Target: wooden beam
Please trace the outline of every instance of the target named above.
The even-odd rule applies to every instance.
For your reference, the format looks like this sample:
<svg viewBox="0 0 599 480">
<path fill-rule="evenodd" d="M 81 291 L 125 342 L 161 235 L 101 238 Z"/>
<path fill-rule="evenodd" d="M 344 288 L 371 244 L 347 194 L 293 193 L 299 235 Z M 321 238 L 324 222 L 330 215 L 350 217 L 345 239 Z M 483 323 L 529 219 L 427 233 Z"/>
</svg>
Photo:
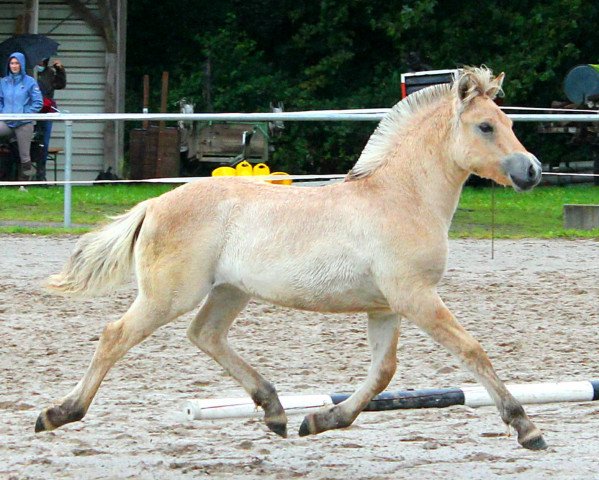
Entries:
<svg viewBox="0 0 599 480">
<path fill-rule="evenodd" d="M 103 22 L 104 38 L 109 52 L 113 53 L 117 53 L 117 45 L 115 21 L 116 8 L 111 5 L 109 0 L 97 0 L 100 12 Z"/>
<path fill-rule="evenodd" d="M 145 74 L 143 77 L 143 102 L 142 109 L 143 113 L 149 113 L 149 96 L 150 92 L 149 75 Z M 142 129 L 148 129 L 149 123 L 146 119 L 142 124 Z"/>
<path fill-rule="evenodd" d="M 64 0 L 78 16 L 85 21 L 92 30 L 104 40 L 107 51 L 111 53 L 116 53 L 117 48 L 116 41 L 114 12 L 110 7 L 108 0 L 97 0 L 101 15 L 100 17 L 91 10 L 80 0 Z"/>
<path fill-rule="evenodd" d="M 163 71 L 162 75 L 161 88 L 161 102 L 160 113 L 166 113 L 167 111 L 168 94 L 169 72 Z M 165 122 L 161 120 L 159 124 L 161 131 L 165 126 Z"/>
<path fill-rule="evenodd" d="M 107 52 L 105 56 L 106 73 L 104 109 L 106 113 L 116 113 L 116 97 L 117 93 L 116 88 L 117 55 L 113 53 Z M 104 169 L 112 167 L 115 172 L 117 171 L 116 151 L 115 147 L 116 141 L 116 121 L 106 121 L 104 124 Z"/>
<path fill-rule="evenodd" d="M 24 0 L 24 6 L 25 14 L 24 14 L 26 22 L 25 28 L 25 32 L 28 33 L 34 34 L 38 33 L 39 0 Z"/>
</svg>

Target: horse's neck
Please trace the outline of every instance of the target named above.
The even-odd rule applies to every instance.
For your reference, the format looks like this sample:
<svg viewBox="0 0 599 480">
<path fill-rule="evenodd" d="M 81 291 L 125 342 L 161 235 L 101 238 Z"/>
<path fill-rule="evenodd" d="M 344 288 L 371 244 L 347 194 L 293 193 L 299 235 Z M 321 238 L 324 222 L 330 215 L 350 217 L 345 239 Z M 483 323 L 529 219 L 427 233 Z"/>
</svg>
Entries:
<svg viewBox="0 0 599 480">
<path fill-rule="evenodd" d="M 413 127 L 406 135 L 399 138 L 394 148 L 389 151 L 389 160 L 374 173 L 377 182 L 385 185 L 384 191 L 401 201 L 419 205 L 421 210 L 428 210 L 435 218 L 444 223 L 443 227 L 448 229 L 459 200 L 463 185 L 469 174 L 457 166 L 449 157 L 449 153 L 445 138 L 437 132 L 427 136 L 426 132 Z"/>
</svg>

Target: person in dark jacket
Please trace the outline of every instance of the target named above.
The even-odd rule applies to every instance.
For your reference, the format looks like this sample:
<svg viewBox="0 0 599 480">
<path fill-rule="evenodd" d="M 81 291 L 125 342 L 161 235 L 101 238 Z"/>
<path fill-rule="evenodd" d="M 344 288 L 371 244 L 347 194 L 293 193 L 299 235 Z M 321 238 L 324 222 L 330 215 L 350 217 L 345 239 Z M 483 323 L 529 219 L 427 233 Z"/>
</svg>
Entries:
<svg viewBox="0 0 599 480">
<path fill-rule="evenodd" d="M 38 85 L 34 78 L 26 74 L 26 64 L 24 54 L 15 51 L 9 58 L 6 70 L 6 76 L 0 79 L 0 113 L 36 113 L 40 111 L 43 103 L 42 96 Z M 9 137 L 16 136 L 20 158 L 22 175 L 30 178 L 34 176 L 36 171 L 31 161 L 30 151 L 33 132 L 33 125 L 32 121 L 17 120 L 19 121 L 0 121 L 0 137 Z"/>
<path fill-rule="evenodd" d="M 42 93 L 44 100 L 43 112 L 48 113 L 58 111 L 54 99 L 54 91 L 66 88 L 66 72 L 64 67 L 59 60 L 55 60 L 52 66 L 49 66 L 49 59 L 45 58 L 36 67 L 38 84 Z M 37 179 L 46 181 L 46 163 L 51 136 L 52 128 L 52 121 L 41 121 L 37 123 L 39 129 L 43 134 L 43 148 L 40 161 L 38 163 L 38 168 Z"/>
</svg>

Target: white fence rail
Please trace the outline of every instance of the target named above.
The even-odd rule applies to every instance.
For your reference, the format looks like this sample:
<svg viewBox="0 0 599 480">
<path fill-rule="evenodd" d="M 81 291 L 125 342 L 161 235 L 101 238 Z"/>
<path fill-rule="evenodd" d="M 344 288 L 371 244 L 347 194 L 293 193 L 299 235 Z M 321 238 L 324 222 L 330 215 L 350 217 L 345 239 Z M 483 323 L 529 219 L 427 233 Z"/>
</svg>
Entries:
<svg viewBox="0 0 599 480">
<path fill-rule="evenodd" d="M 154 114 L 132 113 L 102 113 L 94 114 L 72 113 L 22 114 L 0 114 L 0 121 L 13 120 L 39 120 L 96 122 L 111 121 L 162 121 L 209 121 L 226 122 L 230 121 L 243 122 L 280 121 L 378 121 L 391 109 L 385 108 L 375 109 L 334 110 L 287 112 L 253 113 L 208 113 L 178 114 L 158 113 Z M 550 114 L 507 114 L 513 121 L 524 122 L 592 122 L 599 121 L 599 111 L 598 113 Z"/>
<path fill-rule="evenodd" d="M 195 121 L 240 122 L 291 121 L 379 121 L 391 109 L 385 108 L 379 109 L 362 109 L 288 112 L 254 113 L 209 113 L 177 114 L 109 113 L 87 114 L 76 113 L 18 114 L 0 114 L 0 121 L 31 120 L 65 121 L 65 125 L 64 208 L 64 228 L 71 228 L 71 204 L 72 142 L 73 122 L 135 121 Z M 595 113 L 555 114 L 507 114 L 514 122 L 594 122 L 599 121 L 599 112 Z"/>
</svg>

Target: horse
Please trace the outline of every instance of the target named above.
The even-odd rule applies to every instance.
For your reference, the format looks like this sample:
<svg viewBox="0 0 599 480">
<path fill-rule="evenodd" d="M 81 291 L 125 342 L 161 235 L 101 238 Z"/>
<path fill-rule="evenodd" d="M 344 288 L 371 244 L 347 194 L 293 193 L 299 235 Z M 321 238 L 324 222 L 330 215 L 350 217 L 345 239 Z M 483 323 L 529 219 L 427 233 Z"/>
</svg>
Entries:
<svg viewBox="0 0 599 480">
<path fill-rule="evenodd" d="M 482 346 L 461 326 L 437 293 L 437 285 L 445 273 L 448 245 L 448 232 L 464 183 L 472 173 L 520 191 L 530 190 L 540 182 L 542 168 L 537 158 L 526 150 L 512 131 L 512 122 L 493 101 L 502 90 L 504 73 L 495 77 L 487 67 L 465 67 L 453 82 L 421 89 L 399 102 L 383 117 L 355 164 L 341 182 L 319 187 L 281 186 L 250 178 L 208 178 L 196 180 L 138 205 L 105 226 L 82 236 L 61 272 L 49 278 L 46 286 L 57 293 L 76 295 L 99 294 L 128 280 L 134 269 L 139 294 L 123 317 L 105 326 L 88 369 L 73 390 L 60 401 L 42 411 L 35 424 L 35 432 L 51 430 L 84 417 L 106 373 L 126 352 L 157 329 L 200 306 L 186 333 L 190 341 L 217 362 L 246 390 L 257 406 L 262 407 L 267 428 L 283 437 L 287 437 L 287 418 L 274 387 L 233 349 L 226 340 L 230 326 L 251 298 L 286 307 L 317 312 L 366 312 L 371 363 L 366 379 L 346 401 L 308 414 L 300 425 L 300 437 L 350 426 L 370 400 L 388 385 L 396 370 L 396 353 L 402 317 L 416 325 L 455 356 L 491 394 L 503 421 L 517 431 L 519 444 L 530 450 L 547 448 L 543 436 L 499 378 Z"/>
</svg>

